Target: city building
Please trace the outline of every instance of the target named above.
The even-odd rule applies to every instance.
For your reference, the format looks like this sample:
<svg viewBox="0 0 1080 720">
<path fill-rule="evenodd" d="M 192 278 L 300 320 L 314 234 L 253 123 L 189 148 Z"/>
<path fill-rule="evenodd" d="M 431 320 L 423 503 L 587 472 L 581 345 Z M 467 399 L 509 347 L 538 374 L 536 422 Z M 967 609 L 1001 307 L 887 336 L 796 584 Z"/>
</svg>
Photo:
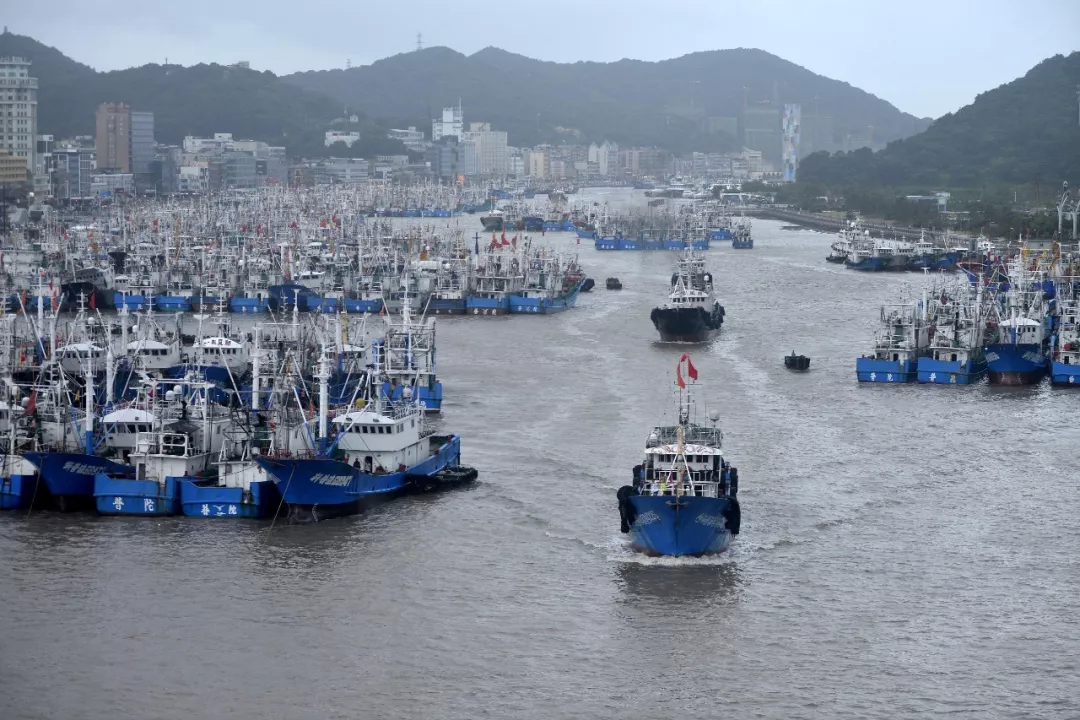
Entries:
<svg viewBox="0 0 1080 720">
<path fill-rule="evenodd" d="M 459 174 L 459 144 L 456 138 L 452 136 L 448 136 L 433 144 L 427 151 L 427 162 L 436 178 L 451 180 L 456 180 Z"/>
<path fill-rule="evenodd" d="M 367 160 L 356 158 L 330 158 L 316 165 L 315 178 L 317 184 L 337 184 L 354 185 L 367 181 L 369 177 L 369 164 Z"/>
<path fill-rule="evenodd" d="M 96 173 L 92 175 L 90 190 L 92 196 L 99 197 L 106 197 L 124 194 L 129 195 L 135 195 L 135 179 L 132 173 Z"/>
<path fill-rule="evenodd" d="M 28 174 L 32 174 L 36 167 L 35 155 L 37 138 L 38 79 L 30 76 L 31 62 L 20 57 L 0 57 L 0 149 L 8 150 L 11 156 L 21 159 Z M 6 164 L 12 165 L 9 159 Z"/>
<path fill-rule="evenodd" d="M 54 135 L 37 135 L 35 144 L 34 165 L 32 169 L 33 183 L 33 191 L 45 195 L 51 194 L 53 173 L 55 169 L 55 159 L 53 155 L 55 140 Z"/>
<path fill-rule="evenodd" d="M 131 173 L 131 109 L 123 103 L 103 103 L 98 107 L 96 115 L 96 138 L 97 168 L 99 172 Z"/>
<path fill-rule="evenodd" d="M 548 156 L 545 151 L 534 149 L 523 155 L 523 160 L 526 167 L 526 171 L 528 175 L 534 178 L 543 179 L 548 177 Z"/>
<path fill-rule="evenodd" d="M 58 143 L 53 149 L 54 168 L 52 178 L 54 196 L 64 200 L 87 199 L 93 196 L 91 187 L 93 182 L 95 152 L 92 148 L 81 147 L 74 143 Z"/>
<path fill-rule="evenodd" d="M 454 107 L 444 108 L 442 112 L 441 118 L 433 119 L 432 124 L 432 142 L 436 143 L 445 137 L 453 137 L 461 141 L 464 130 L 463 113 L 461 105 L 459 100 L 459 104 L 455 109 Z"/>
<path fill-rule="evenodd" d="M 799 104 L 785 104 L 783 108 L 782 125 L 782 178 L 788 182 L 795 182 L 796 174 L 799 158 L 801 122 L 800 124 L 801 110 Z"/>
<path fill-rule="evenodd" d="M 259 185 L 257 169 L 256 157 L 249 153 L 234 150 L 225 152 L 211 158 L 208 163 L 208 183 L 211 190 L 230 188 L 253 188 Z"/>
<path fill-rule="evenodd" d="M 387 135 L 388 139 L 400 140 L 405 145 L 407 149 L 413 152 L 423 153 L 427 146 L 423 131 L 419 131 L 414 126 L 410 126 L 406 129 L 393 129 L 389 130 Z"/>
<path fill-rule="evenodd" d="M 131 173 L 145 178 L 151 174 L 151 164 L 155 158 L 154 121 L 154 113 L 147 111 L 131 111 L 130 115 L 131 159 Z"/>
<path fill-rule="evenodd" d="M 0 148 L 0 184 L 7 185 L 26 183 L 29 178 L 29 172 L 25 164 L 25 160 L 21 157 L 14 155 L 12 151 L 5 148 Z"/>
<path fill-rule="evenodd" d="M 462 172 L 462 174 L 473 174 L 505 176 L 508 172 L 509 165 L 508 138 L 506 131 L 493 131 L 488 123 L 470 123 L 470 130 L 462 133 L 462 141 L 475 143 L 476 151 L 476 169 L 474 173 Z"/>
<path fill-rule="evenodd" d="M 479 170 L 478 143 L 471 139 L 465 139 L 457 143 L 457 170 L 455 174 L 469 176 L 478 174 Z M 469 134 L 470 133 L 466 133 L 466 138 Z"/>
<path fill-rule="evenodd" d="M 360 141 L 360 133 L 357 131 L 325 131 L 324 146 L 329 147 L 337 142 L 341 142 L 351 148 L 354 143 Z"/>
<path fill-rule="evenodd" d="M 195 193 L 199 194 L 206 193 L 209 188 L 209 169 L 207 161 L 197 161 L 191 164 L 178 167 L 177 191 L 181 193 Z"/>
</svg>

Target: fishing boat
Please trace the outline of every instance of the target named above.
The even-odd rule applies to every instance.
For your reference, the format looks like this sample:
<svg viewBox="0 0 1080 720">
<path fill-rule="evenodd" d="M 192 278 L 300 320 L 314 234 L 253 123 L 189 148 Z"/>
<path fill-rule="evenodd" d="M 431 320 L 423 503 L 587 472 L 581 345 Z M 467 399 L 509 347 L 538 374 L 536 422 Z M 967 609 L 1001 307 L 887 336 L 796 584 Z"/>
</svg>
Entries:
<svg viewBox="0 0 1080 720">
<path fill-rule="evenodd" d="M 986 373 L 986 359 L 983 345 L 985 326 L 983 307 L 982 283 L 977 284 L 977 294 L 973 303 L 969 300 L 966 280 L 963 286 L 955 288 L 951 294 L 943 289 L 931 321 L 928 353 L 919 359 L 917 369 L 917 379 L 919 383 L 965 385 L 979 381 Z"/>
<path fill-rule="evenodd" d="M 398 401 L 389 400 L 381 390 L 386 379 L 385 367 L 378 367 L 371 374 L 360 409 L 349 406 L 331 419 L 329 415 L 329 363 L 324 352 L 319 369 L 319 413 L 318 432 L 310 447 L 301 451 L 276 452 L 256 457 L 254 461 L 270 475 L 287 506 L 286 517 L 292 523 L 307 523 L 357 513 L 373 505 L 402 495 L 413 487 L 416 476 L 434 475 L 450 467 L 460 466 L 460 438 L 455 435 L 436 435 L 425 423 L 423 407 L 408 385 L 403 390 Z"/>
<path fill-rule="evenodd" d="M 709 426 L 692 421 L 691 414 L 698 406 L 692 402 L 691 388 L 699 375 L 688 354 L 683 354 L 677 366 L 676 377 L 678 408 L 677 424 L 654 426 L 646 441 L 644 462 L 633 469 L 633 483 L 620 488 L 617 493 L 622 532 L 630 535 L 631 546 L 636 550 L 652 556 L 701 556 L 725 551 L 740 530 L 741 512 L 738 500 L 738 471 L 724 458 L 722 446 L 723 434 L 717 425 L 720 415 L 716 409 L 708 413 Z M 688 375 L 684 378 L 682 369 L 684 364 Z"/>
<path fill-rule="evenodd" d="M 713 276 L 706 270 L 703 256 L 687 248 L 681 259 L 677 270 L 672 276 L 671 291 L 665 304 L 652 310 L 650 317 L 663 342 L 704 342 L 710 340 L 720 332 L 725 316 L 724 308 L 713 297 Z"/>
<path fill-rule="evenodd" d="M 481 216 L 481 222 L 485 231 L 496 232 L 500 231 L 504 229 L 504 216 L 502 212 L 498 210 L 493 210 Z"/>
<path fill-rule="evenodd" d="M 919 360 L 926 354 L 929 344 L 929 329 L 926 312 L 926 298 L 920 303 L 905 303 L 881 307 L 881 324 L 875 335 L 874 353 L 857 358 L 856 365 L 858 382 L 889 383 L 904 383 L 916 380 Z"/>
<path fill-rule="evenodd" d="M 731 234 L 732 248 L 737 249 L 752 249 L 754 246 L 751 230 L 751 222 L 749 218 L 742 217 L 737 219 L 733 224 Z"/>
<path fill-rule="evenodd" d="M 990 384 L 1025 385 L 1037 383 L 1049 372 L 1051 345 L 1056 334 L 1057 312 L 1055 300 L 1056 291 L 1053 282 L 1042 277 L 1041 271 L 1030 271 L 1018 258 L 1009 265 L 1009 286 L 999 310 L 999 318 L 990 332 L 986 346 L 986 358 Z"/>
<path fill-rule="evenodd" d="M 1051 380 L 1053 385 L 1068 387 L 1080 387 L 1080 300 L 1075 295 L 1061 305 L 1061 320 L 1058 339 L 1051 364 Z"/>
</svg>

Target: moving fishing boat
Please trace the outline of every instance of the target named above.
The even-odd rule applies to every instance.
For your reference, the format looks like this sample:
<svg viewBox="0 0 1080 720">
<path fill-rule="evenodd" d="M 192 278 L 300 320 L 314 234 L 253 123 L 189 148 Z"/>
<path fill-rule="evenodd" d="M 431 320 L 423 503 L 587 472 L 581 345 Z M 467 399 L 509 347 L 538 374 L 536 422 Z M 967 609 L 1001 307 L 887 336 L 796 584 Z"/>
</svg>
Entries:
<svg viewBox="0 0 1080 720">
<path fill-rule="evenodd" d="M 663 342 L 704 342 L 710 340 L 720 332 L 725 316 L 724 308 L 713 298 L 713 276 L 706 270 L 703 257 L 694 251 L 687 249 L 680 261 L 678 269 L 672 276 L 672 288 L 666 304 L 651 311 L 650 317 Z"/>
<path fill-rule="evenodd" d="M 633 469 L 633 484 L 620 487 L 617 493 L 622 532 L 629 534 L 633 549 L 654 556 L 699 556 L 725 551 L 740 530 L 741 512 L 738 500 L 738 471 L 724 459 L 722 447 L 723 433 L 717 426 L 720 415 L 716 409 L 708 413 L 710 425 L 699 424 L 691 420 L 691 392 L 682 370 L 684 363 L 691 386 L 699 375 L 688 355 L 683 353 L 677 366 L 676 377 L 678 408 L 677 424 L 654 426 L 646 441 L 644 462 Z"/>
</svg>

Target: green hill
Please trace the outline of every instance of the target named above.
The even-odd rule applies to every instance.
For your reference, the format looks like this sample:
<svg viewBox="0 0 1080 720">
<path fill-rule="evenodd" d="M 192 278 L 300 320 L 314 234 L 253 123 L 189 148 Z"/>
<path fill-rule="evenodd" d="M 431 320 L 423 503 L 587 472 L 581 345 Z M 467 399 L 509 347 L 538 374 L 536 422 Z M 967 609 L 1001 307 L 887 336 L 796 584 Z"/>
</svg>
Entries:
<svg viewBox="0 0 1080 720">
<path fill-rule="evenodd" d="M 1080 123 L 1078 119 L 1077 89 L 1080 84 L 1080 51 L 1066 57 L 1058 55 L 1045 60 L 1022 77 L 978 96 L 973 103 L 934 122 L 924 133 L 894 142 L 877 154 L 866 150 L 828 155 L 816 153 L 804 159 L 797 174 L 800 181 L 835 186 L 887 186 L 974 187 L 1039 183 L 1054 188 L 1063 180 L 1077 181 L 1080 174 Z"/>
<path fill-rule="evenodd" d="M 581 62 L 569 64 L 539 61 L 490 47 L 468 56 L 440 46 L 389 57 L 364 67 L 299 73 L 282 77 L 284 81 L 402 124 L 409 123 L 430 132 L 430 119 L 443 107 L 462 102 L 466 120 L 485 121 L 509 133 L 511 145 L 532 145 L 542 142 L 611 140 L 626 145 L 655 145 L 676 151 L 726 149 L 736 140 L 725 133 L 708 133 L 707 117 L 737 117 L 745 103 L 803 103 L 806 109 L 816 106 L 815 112 L 832 118 L 832 132 L 838 137 L 873 126 L 876 137 L 891 141 L 919 131 L 929 122 L 901 112 L 886 102 L 845 83 L 825 78 L 761 50 L 743 49 L 702 52 L 660 62 L 625 60 L 612 63 Z"/>
</svg>

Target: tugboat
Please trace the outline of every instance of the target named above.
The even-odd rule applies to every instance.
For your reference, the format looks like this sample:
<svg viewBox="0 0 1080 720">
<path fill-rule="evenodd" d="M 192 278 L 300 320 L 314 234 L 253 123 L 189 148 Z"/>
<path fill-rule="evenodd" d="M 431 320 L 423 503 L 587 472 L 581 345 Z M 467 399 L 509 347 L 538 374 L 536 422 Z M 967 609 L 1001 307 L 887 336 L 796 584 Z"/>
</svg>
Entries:
<svg viewBox="0 0 1080 720">
<path fill-rule="evenodd" d="M 803 355 L 797 355 L 793 350 L 792 353 L 784 358 L 784 364 L 787 369 L 799 372 L 804 372 L 808 370 L 810 365 L 810 358 Z"/>
<path fill-rule="evenodd" d="M 622 532 L 629 534 L 633 549 L 652 556 L 701 556 L 725 551 L 740 530 L 741 512 L 738 500 L 738 471 L 724 459 L 722 449 L 723 432 L 717 427 L 719 412 L 714 410 L 709 413 L 710 426 L 691 422 L 691 397 L 682 370 L 684 363 L 690 382 L 696 381 L 698 374 L 688 355 L 683 353 L 677 366 L 678 421 L 676 425 L 655 426 L 647 438 L 644 463 L 633 468 L 633 484 L 621 487 L 617 493 Z"/>
<path fill-rule="evenodd" d="M 617 278 L 611 277 L 606 279 L 606 289 L 611 290 L 621 290 L 623 287 L 621 281 Z"/>
<path fill-rule="evenodd" d="M 666 305 L 652 310 L 650 317 L 663 342 L 705 342 L 713 338 L 720 332 L 725 316 L 724 308 L 714 299 L 712 275 L 706 270 L 703 257 L 688 248 L 680 260 L 678 271 L 672 276 L 672 289 Z"/>
</svg>

